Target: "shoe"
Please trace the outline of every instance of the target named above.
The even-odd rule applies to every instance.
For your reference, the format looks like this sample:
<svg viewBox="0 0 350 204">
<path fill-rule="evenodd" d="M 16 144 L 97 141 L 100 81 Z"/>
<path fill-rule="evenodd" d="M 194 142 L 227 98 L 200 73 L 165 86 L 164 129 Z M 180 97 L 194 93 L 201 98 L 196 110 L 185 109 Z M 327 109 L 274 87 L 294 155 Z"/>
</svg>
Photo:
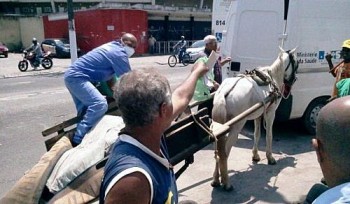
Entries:
<svg viewBox="0 0 350 204">
<path fill-rule="evenodd" d="M 321 183 L 325 185 L 327 185 L 327 183 L 324 177 L 322 178 L 321 179 Z"/>
<path fill-rule="evenodd" d="M 79 145 L 79 144 L 73 141 L 71 141 L 72 145 L 73 148 Z"/>
</svg>

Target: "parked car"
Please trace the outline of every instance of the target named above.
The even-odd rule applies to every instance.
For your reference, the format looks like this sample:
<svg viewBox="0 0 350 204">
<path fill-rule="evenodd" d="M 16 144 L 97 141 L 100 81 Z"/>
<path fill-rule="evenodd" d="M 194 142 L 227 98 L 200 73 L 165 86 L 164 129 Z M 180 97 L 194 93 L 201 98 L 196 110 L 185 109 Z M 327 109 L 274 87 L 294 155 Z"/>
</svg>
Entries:
<svg viewBox="0 0 350 204">
<path fill-rule="evenodd" d="M 0 55 L 3 55 L 6 59 L 8 56 L 8 51 L 9 51 L 5 44 L 1 42 L 0 43 Z"/>
<path fill-rule="evenodd" d="M 194 62 L 200 57 L 200 53 L 204 51 L 205 45 L 205 44 L 204 40 L 201 40 L 194 42 L 190 47 L 186 49 L 186 51 L 190 56 L 190 62 Z"/>
<path fill-rule="evenodd" d="M 41 43 L 42 48 L 44 52 L 51 51 L 52 55 L 52 56 L 60 58 L 69 58 L 70 56 L 70 47 L 69 40 L 64 38 L 47 38 L 49 39 L 44 39 Z M 78 56 L 82 55 L 81 54 L 81 50 L 78 48 L 77 47 Z"/>
</svg>

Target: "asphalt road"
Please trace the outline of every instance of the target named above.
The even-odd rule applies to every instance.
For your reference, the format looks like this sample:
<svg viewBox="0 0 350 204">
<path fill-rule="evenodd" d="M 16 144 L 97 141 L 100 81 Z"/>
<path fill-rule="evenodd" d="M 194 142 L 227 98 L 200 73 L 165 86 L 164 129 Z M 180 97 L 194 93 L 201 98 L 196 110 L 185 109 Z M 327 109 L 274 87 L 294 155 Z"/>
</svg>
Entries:
<svg viewBox="0 0 350 204">
<path fill-rule="evenodd" d="M 224 192 L 220 188 L 214 189 L 210 186 L 211 178 L 215 165 L 213 145 L 209 145 L 195 154 L 195 160 L 181 176 L 177 181 L 181 200 L 192 200 L 198 203 L 298 203 L 302 202 L 309 188 L 322 177 L 315 155 L 310 143 L 312 136 L 306 134 L 297 121 L 291 121 L 287 123 L 277 123 L 274 127 L 273 154 L 278 162 L 273 166 L 268 165 L 264 153 L 265 143 L 263 134 L 259 145 L 262 161 L 258 163 L 251 163 L 251 149 L 253 145 L 253 132 L 252 123 L 248 123 L 240 136 L 236 145 L 232 148 L 229 160 L 229 176 L 234 188 L 233 192 Z M 40 132 L 74 116 L 75 110 L 69 94 L 63 83 L 62 74 L 71 61 L 67 59 L 54 59 L 54 67 L 50 70 L 28 71 L 24 73 L 19 72 L 16 66 L 21 57 L 12 54 L 8 59 L 0 58 L 0 173 L 0 198 L 4 195 L 26 171 L 34 165 L 45 151 L 44 140 Z M 177 86 L 188 74 L 191 66 L 170 68 L 166 64 L 167 56 L 131 58 L 132 68 L 152 67 L 158 70 L 168 78 L 173 88 Z M 174 168 L 179 169 L 183 163 L 181 163 Z"/>
</svg>

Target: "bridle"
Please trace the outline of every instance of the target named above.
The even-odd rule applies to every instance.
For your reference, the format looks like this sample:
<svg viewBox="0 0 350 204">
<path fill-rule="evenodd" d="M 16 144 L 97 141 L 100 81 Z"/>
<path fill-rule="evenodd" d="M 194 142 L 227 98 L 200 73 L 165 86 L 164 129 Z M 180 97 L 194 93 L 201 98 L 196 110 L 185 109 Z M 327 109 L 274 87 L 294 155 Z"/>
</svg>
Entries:
<svg viewBox="0 0 350 204">
<path fill-rule="evenodd" d="M 293 69 L 292 70 L 292 72 L 288 79 L 284 78 L 284 84 L 289 85 L 287 86 L 292 87 L 296 80 L 297 80 L 296 73 L 298 69 L 298 63 L 299 62 L 295 61 L 294 56 L 291 52 L 290 54 L 290 50 L 289 50 L 285 52 L 289 53 L 288 54 L 289 58 L 289 62 L 286 68 L 285 67 L 285 71 L 286 73 L 289 68 Z"/>
</svg>

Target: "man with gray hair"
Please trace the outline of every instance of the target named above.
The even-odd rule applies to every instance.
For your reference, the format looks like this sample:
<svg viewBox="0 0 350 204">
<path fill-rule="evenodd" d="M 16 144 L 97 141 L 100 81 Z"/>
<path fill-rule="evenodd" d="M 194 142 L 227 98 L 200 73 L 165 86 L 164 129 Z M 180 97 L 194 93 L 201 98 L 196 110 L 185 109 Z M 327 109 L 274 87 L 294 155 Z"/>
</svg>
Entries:
<svg viewBox="0 0 350 204">
<path fill-rule="evenodd" d="M 340 98 L 336 99 L 322 108 L 318 116 L 316 132 L 316 138 L 312 140 L 313 147 L 315 148 L 318 160 L 326 182 L 330 189 L 326 191 L 316 198 L 316 199 L 313 203 L 319 204 L 322 203 L 350 203 L 350 124 L 350 96 Z"/>
<path fill-rule="evenodd" d="M 211 111 L 213 106 L 213 100 L 208 100 L 210 97 L 210 93 L 217 90 L 222 81 L 222 74 L 221 67 L 225 64 L 232 60 L 231 59 L 230 57 L 225 58 L 221 60 L 221 57 L 219 57 L 214 66 L 213 69 L 209 68 L 210 69 L 208 73 L 206 74 L 207 80 L 211 81 L 212 86 L 208 86 L 205 81 L 203 76 L 197 81 L 196 88 L 194 96 L 194 100 L 197 101 L 206 101 L 198 106 L 198 110 L 199 110 L 205 107 L 207 108 L 210 115 L 211 115 Z M 218 49 L 217 40 L 215 36 L 213 35 L 207 35 L 204 39 L 205 44 L 205 48 L 201 56 L 197 61 L 201 61 L 205 63 L 207 63 L 209 57 L 212 51 L 216 52 Z"/>
<path fill-rule="evenodd" d="M 121 132 L 118 139 L 115 144 L 105 167 L 104 178 L 101 186 L 100 197 L 100 203 L 126 203 L 130 204 L 149 203 L 178 203 L 178 194 L 172 165 L 169 162 L 168 154 L 163 135 L 164 131 L 170 126 L 172 121 L 181 113 L 186 109 L 193 95 L 196 80 L 209 70 L 204 63 L 196 63 L 189 77 L 172 93 L 167 79 L 154 70 L 135 70 L 125 74 L 121 77 L 117 83 L 114 94 L 117 104 L 125 124 L 125 128 Z"/>
</svg>

